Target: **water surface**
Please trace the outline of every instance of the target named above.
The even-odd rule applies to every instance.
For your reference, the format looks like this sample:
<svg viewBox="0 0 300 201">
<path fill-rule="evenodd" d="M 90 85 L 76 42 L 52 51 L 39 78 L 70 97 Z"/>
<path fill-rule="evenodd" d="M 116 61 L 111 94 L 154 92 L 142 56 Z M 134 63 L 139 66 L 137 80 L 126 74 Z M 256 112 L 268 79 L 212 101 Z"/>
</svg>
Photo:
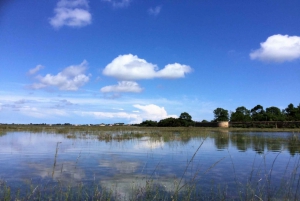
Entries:
<svg viewBox="0 0 300 201">
<path fill-rule="evenodd" d="M 130 199 L 132 189 L 145 187 L 148 181 L 155 183 L 171 194 L 179 187 L 188 184 L 196 185 L 196 190 L 201 187 L 201 192 L 219 185 L 226 190 L 226 196 L 233 199 L 237 196 L 236 189 L 245 184 L 265 185 L 266 183 L 275 191 L 279 188 L 282 182 L 288 180 L 291 184 L 291 177 L 295 180 L 290 189 L 296 188 L 299 175 L 299 134 L 290 132 L 230 132 L 226 130 L 222 132 L 212 132 L 200 133 L 191 137 L 182 137 L 182 131 L 173 133 L 172 137 L 160 136 L 162 137 L 141 136 L 127 139 L 99 137 L 99 135 L 80 132 L 71 135 L 54 133 L 10 132 L 0 136 L 0 179 L 14 188 L 20 188 L 27 185 L 57 184 L 71 187 L 80 184 L 90 185 L 95 184 L 104 189 L 113 189 L 116 193 L 114 198 Z M 110 131 L 109 135 L 113 136 L 117 134 Z"/>
</svg>

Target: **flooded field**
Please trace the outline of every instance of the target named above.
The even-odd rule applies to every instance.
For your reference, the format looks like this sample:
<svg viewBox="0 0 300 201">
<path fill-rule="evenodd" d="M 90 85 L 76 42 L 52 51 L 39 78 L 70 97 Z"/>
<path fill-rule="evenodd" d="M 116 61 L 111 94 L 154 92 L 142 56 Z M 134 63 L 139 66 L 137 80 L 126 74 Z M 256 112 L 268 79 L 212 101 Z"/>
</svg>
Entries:
<svg viewBox="0 0 300 201">
<path fill-rule="evenodd" d="M 300 169 L 300 132 L 264 132 L 236 131 L 228 129 L 216 130 L 194 128 L 178 129 L 166 129 L 154 128 L 150 129 L 136 128 L 138 129 L 98 130 L 69 130 L 5 131 L 0 134 L 0 196 L 10 200 L 110 200 L 217 200 L 221 199 L 230 200 L 277 200 L 287 199 L 300 200 Z"/>
</svg>

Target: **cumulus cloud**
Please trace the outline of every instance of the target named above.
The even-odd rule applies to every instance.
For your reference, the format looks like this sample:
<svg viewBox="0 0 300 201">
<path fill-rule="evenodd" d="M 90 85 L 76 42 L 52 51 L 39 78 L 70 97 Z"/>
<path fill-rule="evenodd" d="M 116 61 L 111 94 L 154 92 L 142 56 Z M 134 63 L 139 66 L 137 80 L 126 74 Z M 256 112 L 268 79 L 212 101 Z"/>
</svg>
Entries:
<svg viewBox="0 0 300 201">
<path fill-rule="evenodd" d="M 250 58 L 254 60 L 255 59 L 257 59 L 263 61 L 276 62 L 280 62 L 291 61 L 300 58 L 300 37 L 298 36 L 293 36 L 283 35 L 277 34 L 279 35 L 274 35 L 267 38 L 268 39 L 264 42 L 260 43 L 260 48 L 250 53 Z"/>
<path fill-rule="evenodd" d="M 121 81 L 117 83 L 119 84 L 118 85 L 114 85 L 106 86 L 100 89 L 100 91 L 104 93 L 113 92 L 126 92 L 139 93 L 143 90 L 139 85 L 138 83 L 131 81 Z"/>
<path fill-rule="evenodd" d="M 177 116 L 175 115 L 168 115 L 167 112 L 164 107 L 160 107 L 156 105 L 153 104 L 145 105 L 136 104 L 132 106 L 140 110 L 138 111 L 133 111 L 132 113 L 126 112 L 82 112 L 79 114 L 84 115 L 91 115 L 95 117 L 95 118 L 104 119 L 108 119 L 106 118 L 113 119 L 127 119 L 132 123 L 140 123 L 144 120 L 153 120 L 158 121 L 165 118 L 172 117 L 177 118 Z"/>
<path fill-rule="evenodd" d="M 32 75 L 36 73 L 45 67 L 41 65 L 38 65 L 34 68 L 29 70 L 28 73 L 30 75 Z"/>
<path fill-rule="evenodd" d="M 123 8 L 129 6 L 129 5 L 131 2 L 131 0 L 101 0 L 103 1 L 111 3 L 111 5 L 115 8 Z"/>
<path fill-rule="evenodd" d="M 121 55 L 116 58 L 110 63 L 107 65 L 103 71 L 103 74 L 107 76 L 111 76 L 116 78 L 120 80 L 137 80 L 141 79 L 164 78 L 184 78 L 186 73 L 190 73 L 192 71 L 191 67 L 177 63 L 171 64 L 166 65 L 163 69 L 159 70 L 155 64 L 149 63 L 146 60 L 138 58 L 138 56 L 130 54 L 125 55 Z"/>
<path fill-rule="evenodd" d="M 60 72 L 56 75 L 47 74 L 46 76 L 42 76 L 40 75 L 36 76 L 36 79 L 40 82 L 36 83 L 35 83 L 30 86 L 33 89 L 39 89 L 49 87 L 57 87 L 61 90 L 77 91 L 76 90 L 80 87 L 87 83 L 89 80 L 89 76 L 84 74 L 86 69 L 87 69 L 87 62 L 83 61 L 81 64 L 77 65 L 70 66 L 66 68 L 61 72 Z"/>
<path fill-rule="evenodd" d="M 167 112 L 164 107 L 160 107 L 156 105 L 152 104 L 146 105 L 135 104 L 134 107 L 140 110 L 141 110 L 141 114 L 139 115 L 143 118 L 142 119 L 152 120 L 156 120 L 155 121 L 170 117 L 178 118 L 177 117 L 176 115 L 168 115 Z"/>
<path fill-rule="evenodd" d="M 156 16 L 161 12 L 161 8 L 163 7 L 160 6 L 155 6 L 157 7 L 148 9 L 148 13 L 151 15 Z"/>
<path fill-rule="evenodd" d="M 82 27 L 91 24 L 92 17 L 89 11 L 88 10 L 88 1 L 86 0 L 60 0 L 57 4 L 56 8 L 54 10 L 55 16 L 51 18 L 50 19 L 50 24 L 55 28 L 59 28 L 63 26 L 78 27 Z"/>
</svg>

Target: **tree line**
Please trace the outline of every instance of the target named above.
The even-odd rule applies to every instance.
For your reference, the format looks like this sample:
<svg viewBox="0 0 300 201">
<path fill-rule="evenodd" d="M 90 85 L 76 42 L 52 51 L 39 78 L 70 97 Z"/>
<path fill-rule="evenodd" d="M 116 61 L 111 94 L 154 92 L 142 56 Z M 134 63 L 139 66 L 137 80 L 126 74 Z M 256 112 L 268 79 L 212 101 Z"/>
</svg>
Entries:
<svg viewBox="0 0 300 201">
<path fill-rule="evenodd" d="M 164 119 L 160 120 L 159 122 L 150 120 L 143 121 L 143 122 L 139 124 L 139 126 L 154 127 L 185 127 L 192 126 L 194 125 L 194 121 L 192 120 L 192 116 L 186 112 L 184 112 L 180 114 L 179 118 L 175 118 L 171 117 Z"/>
<path fill-rule="evenodd" d="M 250 110 L 243 106 L 237 107 L 235 111 L 229 114 L 228 110 L 226 110 L 222 108 L 218 108 L 214 110 L 214 115 L 215 119 L 212 121 L 225 121 L 240 122 L 261 121 L 300 121 L 300 103 L 296 108 L 291 102 L 285 109 L 281 110 L 277 107 L 273 106 L 269 107 L 264 110 L 263 106 L 259 105 L 257 105 Z"/>
<path fill-rule="evenodd" d="M 237 107 L 235 111 L 229 113 L 228 110 L 221 108 L 217 108 L 213 111 L 214 115 L 214 119 L 210 122 L 228 121 L 235 122 L 240 122 L 263 121 L 300 121 L 300 103 L 296 108 L 291 102 L 285 109 L 281 110 L 277 107 L 273 106 L 265 109 L 261 105 L 257 105 L 250 110 L 243 106 Z M 186 112 L 180 114 L 179 118 L 175 118 L 171 117 L 158 121 L 147 120 L 137 125 L 141 126 L 152 127 L 183 127 L 194 126 L 195 122 L 192 120 L 192 116 Z M 204 120 L 201 122 L 208 122 L 210 121 Z"/>
</svg>

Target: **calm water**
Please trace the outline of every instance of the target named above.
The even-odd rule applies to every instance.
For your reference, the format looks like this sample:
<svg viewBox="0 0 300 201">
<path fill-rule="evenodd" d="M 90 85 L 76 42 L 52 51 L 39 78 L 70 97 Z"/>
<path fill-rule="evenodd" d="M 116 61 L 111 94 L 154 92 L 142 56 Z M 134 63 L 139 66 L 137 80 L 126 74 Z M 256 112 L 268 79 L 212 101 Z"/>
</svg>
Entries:
<svg viewBox="0 0 300 201">
<path fill-rule="evenodd" d="M 278 188 L 283 179 L 291 180 L 291 177 L 296 178 L 295 185 L 299 179 L 299 144 L 300 134 L 296 133 L 282 132 L 271 133 L 255 132 L 242 133 L 225 131 L 220 133 L 213 132 L 195 137 L 180 139 L 180 132 L 173 135 L 179 137 L 166 140 L 162 137 L 158 138 L 143 137 L 125 140 L 101 140 L 95 135 L 77 133 L 71 137 L 65 134 L 47 133 L 10 132 L 0 136 L 0 180 L 5 181 L 12 187 L 18 188 L 29 184 L 42 184 L 57 183 L 68 186 L 75 186 L 81 183 L 88 185 L 92 183 L 107 189 L 112 189 L 125 199 L 130 198 L 130 190 L 134 186 L 144 186 L 147 180 L 151 180 L 164 187 L 164 191 L 173 192 L 182 177 L 181 185 L 191 182 L 205 190 L 217 185 L 227 188 L 228 196 L 235 196 L 234 192 L 238 185 L 253 182 L 257 185 L 265 184 L 267 180 L 274 189 Z"/>
</svg>

